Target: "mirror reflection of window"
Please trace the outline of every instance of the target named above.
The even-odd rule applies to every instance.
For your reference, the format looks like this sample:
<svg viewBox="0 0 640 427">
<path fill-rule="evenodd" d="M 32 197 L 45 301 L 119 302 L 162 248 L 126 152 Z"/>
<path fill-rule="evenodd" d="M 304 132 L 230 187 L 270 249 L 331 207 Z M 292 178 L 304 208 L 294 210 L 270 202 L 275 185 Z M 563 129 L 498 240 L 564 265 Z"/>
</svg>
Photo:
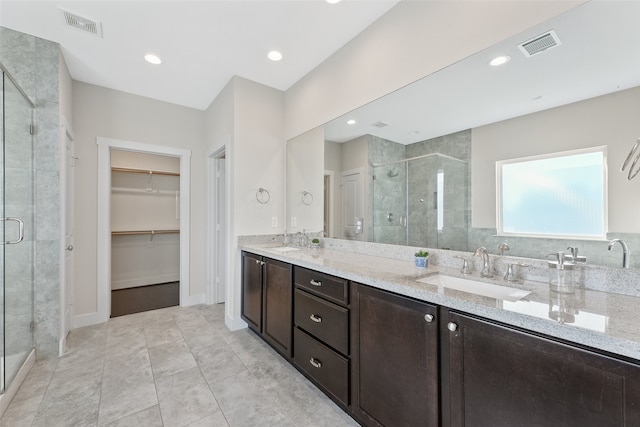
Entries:
<svg viewBox="0 0 640 427">
<path fill-rule="evenodd" d="M 606 193 L 606 147 L 593 148 L 497 162 L 498 184 L 498 233 L 504 235 L 567 237 L 589 239 L 602 239 L 606 237 L 607 200 Z"/>
</svg>

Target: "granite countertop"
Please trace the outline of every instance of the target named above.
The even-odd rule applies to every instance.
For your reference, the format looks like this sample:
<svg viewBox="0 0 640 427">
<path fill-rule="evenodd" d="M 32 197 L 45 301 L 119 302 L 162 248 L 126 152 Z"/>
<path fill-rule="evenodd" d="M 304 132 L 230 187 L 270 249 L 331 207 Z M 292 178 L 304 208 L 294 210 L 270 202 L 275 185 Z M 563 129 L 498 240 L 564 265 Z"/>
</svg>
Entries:
<svg viewBox="0 0 640 427">
<path fill-rule="evenodd" d="M 239 249 L 346 279 L 413 298 L 522 328 L 640 361 L 640 298 L 636 297 L 577 288 L 574 294 L 560 294 L 550 291 L 548 284 L 534 281 L 506 282 L 499 277 L 488 279 L 480 278 L 477 271 L 470 275 L 462 275 L 459 270 L 430 264 L 427 269 L 419 269 L 414 266 L 413 259 L 405 260 L 363 254 L 326 248 L 293 250 L 283 253 L 271 244 L 239 244 Z M 493 298 L 455 290 L 417 281 L 417 279 L 437 274 L 465 278 L 530 291 L 524 298 L 514 301 Z"/>
</svg>

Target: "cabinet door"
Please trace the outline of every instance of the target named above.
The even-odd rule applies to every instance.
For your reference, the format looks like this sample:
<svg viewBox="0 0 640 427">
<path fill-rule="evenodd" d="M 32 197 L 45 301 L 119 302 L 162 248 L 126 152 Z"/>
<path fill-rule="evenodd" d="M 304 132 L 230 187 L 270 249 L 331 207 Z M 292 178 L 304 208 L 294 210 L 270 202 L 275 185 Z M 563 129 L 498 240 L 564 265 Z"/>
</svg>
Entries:
<svg viewBox="0 0 640 427">
<path fill-rule="evenodd" d="M 241 316 L 248 324 L 251 328 L 259 333 L 262 331 L 262 278 L 263 274 L 262 257 L 252 254 L 243 252 L 242 257 L 242 305 Z"/>
<path fill-rule="evenodd" d="M 640 367 L 632 364 L 531 334 L 451 312 L 442 339 L 448 343 L 448 373 L 450 403 L 443 406 L 445 425 L 456 426 L 599 426 L 640 426 Z"/>
<path fill-rule="evenodd" d="M 438 336 L 437 307 L 429 304 L 362 285 L 352 284 L 352 359 L 353 363 L 352 392 L 352 410 L 356 418 L 362 423 L 369 426 L 438 426 Z"/>
<path fill-rule="evenodd" d="M 292 316 L 293 297 L 292 284 L 292 268 L 290 264 L 285 263 L 271 259 L 265 258 L 265 262 L 263 296 L 263 331 L 264 339 L 270 343 L 274 348 L 287 357 L 291 358 L 292 340 L 292 325 L 293 321 Z"/>
</svg>

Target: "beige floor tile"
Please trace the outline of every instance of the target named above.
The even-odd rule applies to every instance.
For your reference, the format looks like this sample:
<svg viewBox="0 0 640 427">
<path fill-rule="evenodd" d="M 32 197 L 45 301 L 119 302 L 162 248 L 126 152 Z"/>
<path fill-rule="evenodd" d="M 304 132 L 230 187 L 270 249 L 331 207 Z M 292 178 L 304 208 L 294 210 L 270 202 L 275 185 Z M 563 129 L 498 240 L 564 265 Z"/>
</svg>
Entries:
<svg viewBox="0 0 640 427">
<path fill-rule="evenodd" d="M 145 409 L 104 425 L 106 427 L 163 427 L 162 420 L 158 404 Z"/>
<path fill-rule="evenodd" d="M 156 380 L 164 376 L 168 376 L 197 366 L 195 359 L 189 348 L 184 340 L 180 340 L 163 344 L 149 348 L 149 355 L 154 376 Z"/>
<path fill-rule="evenodd" d="M 160 378 L 156 381 L 162 418 L 165 425 L 178 427 L 187 425 L 201 419 L 215 414 L 221 410 L 200 371 L 197 367 L 169 376 Z"/>
</svg>

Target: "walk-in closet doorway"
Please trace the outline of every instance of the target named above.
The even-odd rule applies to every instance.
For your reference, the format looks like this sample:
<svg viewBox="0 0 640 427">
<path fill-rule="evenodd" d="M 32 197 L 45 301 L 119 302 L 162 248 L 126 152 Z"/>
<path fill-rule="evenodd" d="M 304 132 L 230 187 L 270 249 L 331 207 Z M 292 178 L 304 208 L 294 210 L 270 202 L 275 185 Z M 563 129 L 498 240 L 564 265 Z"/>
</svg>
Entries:
<svg viewBox="0 0 640 427">
<path fill-rule="evenodd" d="M 176 157 L 112 149 L 111 155 L 111 317 L 119 316 L 179 305 L 180 245 L 179 235 L 180 205 L 180 159 Z"/>
<path fill-rule="evenodd" d="M 111 316 L 112 300 L 112 286 L 130 289 L 153 285 L 155 281 L 173 283 L 176 271 L 160 271 L 153 277 L 149 274 L 137 274 L 126 271 L 115 273 L 112 267 L 123 266 L 148 265 L 152 260 L 149 252 L 139 251 L 143 239 L 147 248 L 157 253 L 163 251 L 162 257 L 171 256 L 171 244 L 164 244 L 172 238 L 178 239 L 179 257 L 177 274 L 180 305 L 188 304 L 189 294 L 189 250 L 190 210 L 189 206 L 190 184 L 190 163 L 191 151 L 99 137 L 98 142 L 98 254 L 97 279 L 98 283 L 97 322 L 104 322 Z M 166 172 L 159 174 L 139 173 L 144 167 L 137 168 L 121 160 L 128 157 L 173 160 L 178 166 L 177 170 L 164 167 L 154 172 Z M 171 208 L 169 215 L 160 215 L 154 224 L 145 223 L 152 208 L 144 204 L 149 201 L 135 196 L 150 195 Z M 117 211 L 125 206 L 134 207 L 126 211 Z"/>
</svg>

